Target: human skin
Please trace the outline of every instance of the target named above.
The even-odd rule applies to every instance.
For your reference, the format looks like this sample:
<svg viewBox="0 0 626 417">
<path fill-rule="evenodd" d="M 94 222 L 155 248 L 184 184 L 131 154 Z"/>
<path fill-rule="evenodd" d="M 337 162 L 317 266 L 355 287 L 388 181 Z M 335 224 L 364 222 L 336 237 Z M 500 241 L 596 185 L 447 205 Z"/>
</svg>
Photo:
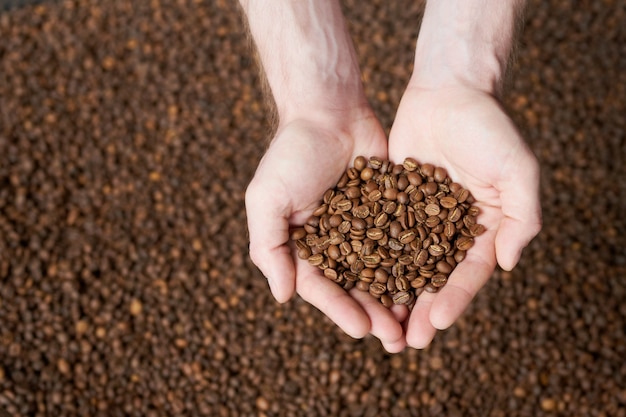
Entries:
<svg viewBox="0 0 626 417">
<path fill-rule="evenodd" d="M 324 313 L 352 337 L 362 337 L 369 333 L 379 338 L 388 352 L 398 352 L 407 345 L 421 349 L 429 344 L 437 330 L 451 326 L 492 273 L 497 261 L 503 269 L 513 269 L 523 248 L 539 230 L 541 221 L 538 199 L 538 166 L 536 160 L 497 101 L 514 36 L 515 21 L 523 2 L 495 0 L 430 1 L 427 5 L 416 49 L 414 71 L 397 113 L 388 142 L 364 95 L 356 56 L 337 1 L 277 0 L 270 2 L 241 0 L 278 113 L 278 128 L 246 192 L 246 206 L 250 236 L 250 257 L 267 278 L 273 295 L 280 302 L 286 302 L 296 292 Z M 303 224 L 326 189 L 331 188 L 357 155 L 374 155 L 400 161 L 409 156 L 447 168 L 450 175 L 472 192 L 483 212 L 478 220 L 488 228 L 452 275 L 447 285 L 437 294 L 422 294 L 410 315 L 402 305 L 388 310 L 367 294 L 354 290 L 347 292 L 321 275 L 320 271 L 295 257 L 289 243 L 289 227 Z"/>
<path fill-rule="evenodd" d="M 246 206 L 250 239 L 250 257 L 266 277 L 274 297 L 280 302 L 286 302 L 295 291 L 325 314 L 348 334 L 359 339 L 369 333 L 379 338 L 387 351 L 396 352 L 406 347 L 401 323 L 407 312 L 401 309 L 388 310 L 373 298 L 355 289 L 347 292 L 323 276 L 318 269 L 295 257 L 289 241 L 289 226 L 302 225 L 315 207 L 319 205 L 319 197 L 333 186 L 357 155 L 387 156 L 387 139 L 364 94 L 357 59 L 338 2 L 313 0 L 260 2 L 252 0 L 241 2 L 278 111 L 278 128 L 246 192 Z"/>
<path fill-rule="evenodd" d="M 514 38 L 516 26 L 524 1 L 471 0 L 467 1 L 428 1 L 417 44 L 413 74 L 399 106 L 389 139 L 389 157 L 393 160 L 401 160 L 408 156 L 446 168 L 451 178 L 470 190 L 482 212 L 478 220 L 488 231 L 477 238 L 465 260 L 457 266 L 440 292 L 434 294 L 424 293 L 418 299 L 405 326 L 407 345 L 421 349 L 431 342 L 437 329 L 446 329 L 461 315 L 475 295 L 489 279 L 498 263 L 504 270 L 511 270 L 518 262 L 522 250 L 541 229 L 541 211 L 539 201 L 539 167 L 536 159 L 498 101 Z"/>
</svg>

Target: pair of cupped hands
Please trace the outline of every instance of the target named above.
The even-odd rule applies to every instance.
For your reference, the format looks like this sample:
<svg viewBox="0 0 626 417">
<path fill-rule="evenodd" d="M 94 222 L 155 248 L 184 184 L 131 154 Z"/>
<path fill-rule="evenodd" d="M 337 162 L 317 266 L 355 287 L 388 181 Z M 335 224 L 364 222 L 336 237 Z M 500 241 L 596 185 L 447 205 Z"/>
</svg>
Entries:
<svg viewBox="0 0 626 417">
<path fill-rule="evenodd" d="M 276 133 L 260 163 L 246 193 L 246 207 L 249 231 L 251 258 L 268 280 L 271 291 L 278 302 L 287 302 L 295 292 L 320 310 L 350 336 L 358 338 L 371 334 L 378 338 L 387 352 L 400 352 L 406 347 L 423 348 L 429 345 L 438 329 L 446 329 L 461 315 L 476 294 L 492 275 L 497 263 L 505 270 L 510 270 L 517 264 L 523 249 L 541 229 L 541 215 L 538 195 L 539 169 L 537 161 L 497 99 L 491 94 L 465 87 L 433 89 L 410 87 L 404 93 L 388 139 L 366 100 L 339 106 L 331 105 L 281 119 Z M 437 293 L 422 293 L 411 312 L 404 306 L 385 307 L 368 293 L 354 289 L 347 291 L 323 276 L 320 270 L 297 257 L 289 239 L 289 228 L 302 225 L 320 203 L 322 194 L 334 185 L 358 155 L 377 156 L 400 164 L 407 157 L 446 168 L 450 177 L 471 191 L 481 211 L 478 221 L 487 228 L 450 276 L 446 285 Z"/>
</svg>

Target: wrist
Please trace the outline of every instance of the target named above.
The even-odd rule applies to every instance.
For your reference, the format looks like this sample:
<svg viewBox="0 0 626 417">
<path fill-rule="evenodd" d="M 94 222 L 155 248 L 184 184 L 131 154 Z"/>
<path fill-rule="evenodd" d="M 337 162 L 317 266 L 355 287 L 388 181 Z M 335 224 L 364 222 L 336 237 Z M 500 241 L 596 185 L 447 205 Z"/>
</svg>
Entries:
<svg viewBox="0 0 626 417">
<path fill-rule="evenodd" d="M 357 57 L 344 21 L 340 6 L 338 1 L 301 0 L 297 1 L 287 0 L 267 2 L 257 2 L 240 0 L 247 16 L 251 33 L 255 41 L 259 57 L 280 119 L 288 119 L 307 118 L 310 113 L 348 112 L 352 107 L 362 106 L 365 100 Z"/>
<path fill-rule="evenodd" d="M 499 94 L 504 80 L 517 29 L 521 20 L 520 16 L 524 0 L 465 0 L 461 1 L 428 1 L 416 49 L 414 69 L 409 86 L 425 89 L 469 88 L 495 95 Z"/>
<path fill-rule="evenodd" d="M 370 105 L 365 100 L 363 104 L 355 105 L 348 108 L 329 108 L 322 105 L 309 108 L 304 111 L 290 111 L 280 116 L 278 120 L 277 133 L 289 126 L 305 126 L 336 137 L 343 140 L 351 140 L 355 138 L 362 138 L 373 133 L 360 131 L 365 126 L 372 126 L 372 132 L 376 130 L 373 126 L 379 126 L 378 121 Z"/>
<path fill-rule="evenodd" d="M 442 42 L 440 48 L 433 44 L 426 50 L 422 50 L 417 53 L 414 65 L 414 69 L 409 82 L 409 87 L 417 87 L 423 89 L 434 89 L 469 88 L 496 95 L 500 88 L 507 66 L 491 51 L 484 49 L 479 52 L 475 51 L 473 43 L 462 41 L 452 43 Z"/>
</svg>

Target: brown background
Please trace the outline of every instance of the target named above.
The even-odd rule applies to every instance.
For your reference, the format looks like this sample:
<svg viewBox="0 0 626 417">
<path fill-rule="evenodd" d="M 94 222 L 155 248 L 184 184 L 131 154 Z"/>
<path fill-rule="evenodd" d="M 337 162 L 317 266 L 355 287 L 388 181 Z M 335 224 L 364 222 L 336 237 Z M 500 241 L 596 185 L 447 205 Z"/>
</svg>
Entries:
<svg viewBox="0 0 626 417">
<path fill-rule="evenodd" d="M 407 416 L 626 416 L 626 288 L 625 223 L 626 5 L 624 1 L 530 1 L 514 75 L 505 103 L 541 162 L 544 229 L 524 253 L 520 266 L 511 273 L 497 272 L 466 313 L 450 330 L 440 333 L 428 349 L 387 355 L 375 339 L 351 340 L 313 308 L 297 298 L 281 307 L 272 300 L 264 280 L 248 259 L 243 194 L 265 146 L 268 127 L 257 72 L 234 2 L 197 0 L 103 1 L 78 0 L 47 3 L 0 12 L 0 407 L 13 416 L 228 416 L 232 415 Z M 415 2 L 349 1 L 343 3 L 362 66 L 367 93 L 384 126 L 389 127 L 410 72 L 420 13 Z"/>
</svg>

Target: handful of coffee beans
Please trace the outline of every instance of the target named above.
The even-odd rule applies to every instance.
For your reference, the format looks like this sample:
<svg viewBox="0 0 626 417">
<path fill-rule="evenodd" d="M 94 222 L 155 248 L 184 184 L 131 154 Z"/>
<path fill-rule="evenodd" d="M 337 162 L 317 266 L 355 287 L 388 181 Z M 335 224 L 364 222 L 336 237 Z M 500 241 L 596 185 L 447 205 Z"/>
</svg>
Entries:
<svg viewBox="0 0 626 417">
<path fill-rule="evenodd" d="M 344 173 L 335 187 L 325 192 L 320 206 L 315 209 L 302 228 L 292 229 L 291 238 L 296 243 L 298 257 L 321 269 L 325 276 L 348 290 L 354 287 L 368 292 L 388 307 L 394 304 L 405 304 L 411 309 L 422 292 L 436 292 L 445 285 L 450 274 L 474 244 L 474 238 L 486 230 L 475 220 L 479 212 L 469 191 L 449 178 L 445 169 L 427 163 L 420 165 L 413 158 L 408 158 L 400 165 L 375 157 L 368 159 L 360 155 L 354 161 L 354 165 Z"/>
</svg>

